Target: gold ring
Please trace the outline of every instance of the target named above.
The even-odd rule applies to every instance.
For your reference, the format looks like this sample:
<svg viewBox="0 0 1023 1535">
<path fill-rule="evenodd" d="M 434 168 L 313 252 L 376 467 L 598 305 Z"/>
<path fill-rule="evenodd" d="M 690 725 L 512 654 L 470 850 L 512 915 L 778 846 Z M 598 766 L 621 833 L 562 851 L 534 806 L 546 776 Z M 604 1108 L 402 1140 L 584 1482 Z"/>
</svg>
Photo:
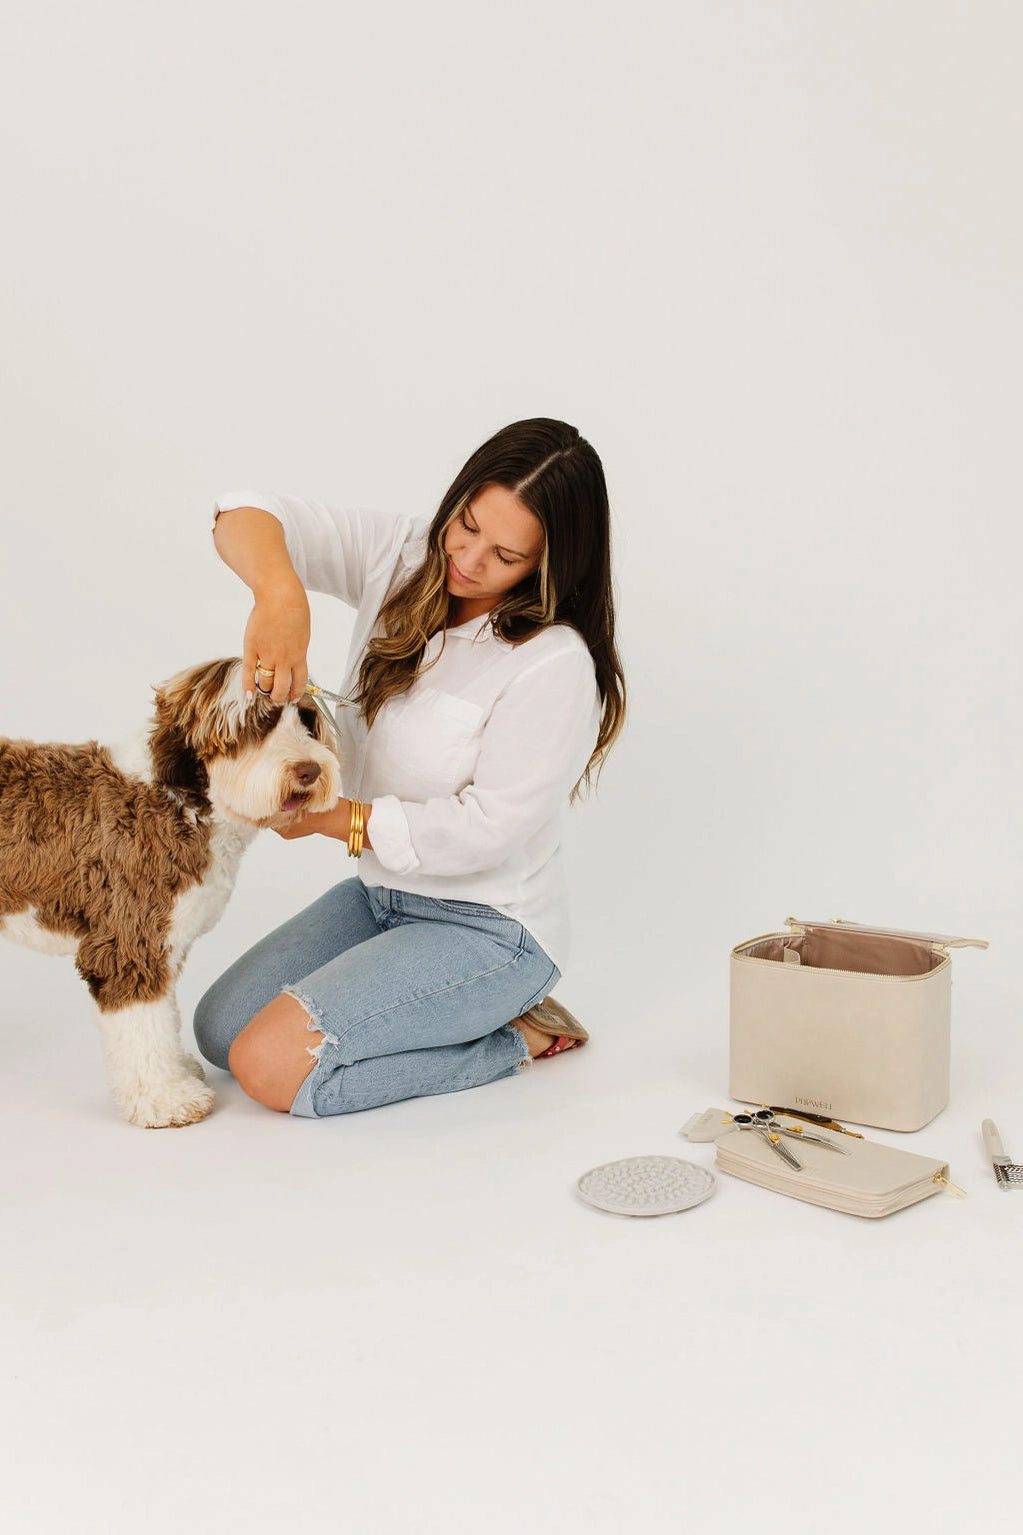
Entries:
<svg viewBox="0 0 1023 1535">
<path fill-rule="evenodd" d="M 255 673 L 273 676 L 275 675 L 275 669 L 271 668 L 267 668 L 261 665 L 257 664 Z"/>
</svg>

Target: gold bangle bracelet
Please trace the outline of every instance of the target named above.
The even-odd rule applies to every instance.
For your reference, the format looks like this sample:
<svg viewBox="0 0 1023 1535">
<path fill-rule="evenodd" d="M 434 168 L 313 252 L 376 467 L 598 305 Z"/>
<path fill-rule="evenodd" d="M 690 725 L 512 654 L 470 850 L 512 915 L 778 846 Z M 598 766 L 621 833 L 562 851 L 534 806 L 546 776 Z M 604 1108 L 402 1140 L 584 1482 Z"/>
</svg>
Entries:
<svg viewBox="0 0 1023 1535">
<path fill-rule="evenodd" d="M 353 799 L 351 803 L 350 826 L 347 845 L 349 856 L 357 858 L 361 857 L 363 847 L 364 825 L 364 807 L 362 802 Z"/>
</svg>

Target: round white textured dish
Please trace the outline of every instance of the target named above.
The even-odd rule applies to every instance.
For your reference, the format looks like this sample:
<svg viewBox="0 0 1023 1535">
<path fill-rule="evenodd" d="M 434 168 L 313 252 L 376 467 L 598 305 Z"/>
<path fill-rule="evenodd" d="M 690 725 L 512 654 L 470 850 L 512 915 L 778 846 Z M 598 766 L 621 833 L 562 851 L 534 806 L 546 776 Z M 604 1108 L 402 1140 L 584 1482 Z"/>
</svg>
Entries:
<svg viewBox="0 0 1023 1535">
<path fill-rule="evenodd" d="M 582 1198 L 597 1208 L 614 1213 L 633 1216 L 652 1216 L 683 1211 L 700 1203 L 713 1192 L 716 1181 L 714 1175 L 702 1166 L 673 1157 L 648 1155 L 624 1159 L 599 1166 L 585 1173 L 578 1181 L 577 1188 Z"/>
</svg>

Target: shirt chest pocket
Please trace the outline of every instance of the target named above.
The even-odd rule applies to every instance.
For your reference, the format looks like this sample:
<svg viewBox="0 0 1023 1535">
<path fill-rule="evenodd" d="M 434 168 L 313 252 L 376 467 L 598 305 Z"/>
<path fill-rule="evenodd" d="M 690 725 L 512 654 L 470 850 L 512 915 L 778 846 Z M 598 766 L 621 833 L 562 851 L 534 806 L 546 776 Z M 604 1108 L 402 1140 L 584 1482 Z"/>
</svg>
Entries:
<svg viewBox="0 0 1023 1535">
<path fill-rule="evenodd" d="M 483 708 L 462 698 L 430 687 L 420 687 L 410 694 L 394 698 L 381 709 L 371 733 L 375 774 L 388 783 L 385 791 L 419 801 L 433 796 L 457 794 L 472 781 L 481 744 L 485 716 Z"/>
</svg>

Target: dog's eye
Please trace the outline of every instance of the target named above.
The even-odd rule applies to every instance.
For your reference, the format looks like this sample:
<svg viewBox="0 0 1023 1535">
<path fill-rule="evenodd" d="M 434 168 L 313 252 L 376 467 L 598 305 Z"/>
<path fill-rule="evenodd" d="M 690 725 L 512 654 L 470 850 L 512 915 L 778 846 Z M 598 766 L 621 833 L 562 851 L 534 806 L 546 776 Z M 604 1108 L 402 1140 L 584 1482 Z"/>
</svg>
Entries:
<svg viewBox="0 0 1023 1535">
<path fill-rule="evenodd" d="M 303 707 L 298 710 L 299 718 L 302 724 L 311 735 L 317 736 L 317 711 L 313 708 Z"/>
</svg>

